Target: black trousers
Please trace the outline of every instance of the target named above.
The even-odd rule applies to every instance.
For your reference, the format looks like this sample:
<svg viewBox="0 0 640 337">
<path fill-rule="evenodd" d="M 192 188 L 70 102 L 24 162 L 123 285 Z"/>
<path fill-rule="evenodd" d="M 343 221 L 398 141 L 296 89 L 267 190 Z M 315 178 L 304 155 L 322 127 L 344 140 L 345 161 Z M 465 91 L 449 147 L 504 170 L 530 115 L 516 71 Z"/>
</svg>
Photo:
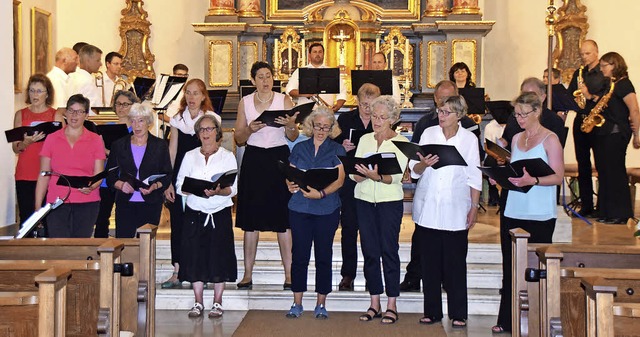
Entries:
<svg viewBox="0 0 640 337">
<path fill-rule="evenodd" d="M 627 146 L 630 140 L 630 136 L 626 136 L 619 132 L 606 135 L 597 135 L 594 150 L 594 156 L 596 168 L 598 172 L 598 179 L 599 183 L 598 196 L 600 211 L 600 216 L 607 218 L 620 218 L 625 219 L 633 217 L 633 213 L 630 196 L 630 191 L 625 163 Z"/>
<path fill-rule="evenodd" d="M 17 180 L 15 181 L 16 187 L 16 194 L 18 206 L 19 214 L 20 226 L 34 213 L 35 207 L 35 197 L 36 181 Z"/>
<path fill-rule="evenodd" d="M 171 234 L 170 238 L 171 252 L 171 264 L 180 263 L 180 248 L 182 235 L 182 229 L 184 214 L 182 196 L 176 193 L 175 196 L 175 201 L 169 205 L 170 212 Z"/>
<path fill-rule="evenodd" d="M 90 238 L 92 234 L 99 207 L 99 201 L 94 202 L 82 203 L 64 203 L 53 210 L 47 215 L 47 225 L 49 237 L 56 238 Z"/>
<path fill-rule="evenodd" d="M 355 182 L 350 179 L 345 179 L 344 184 L 340 191 L 341 203 L 341 212 L 340 216 L 341 232 L 341 243 L 342 259 L 341 276 L 355 278 L 357 270 L 358 249 L 357 244 L 359 227 L 356 209 L 356 204 L 353 193 L 355 186 Z"/>
<path fill-rule="evenodd" d="M 593 150 L 596 142 L 593 133 L 583 133 L 580 129 L 583 120 L 586 115 L 582 114 L 578 114 L 574 120 L 573 133 L 576 159 L 578 167 L 578 177 L 579 195 L 581 202 L 581 208 L 588 211 L 593 210 L 594 206 L 593 201 L 593 191 L 591 153 L 591 148 Z"/>
<path fill-rule="evenodd" d="M 503 327 L 505 331 L 512 331 L 512 310 L 511 306 L 512 296 L 512 265 L 512 253 L 511 240 L 509 230 L 517 228 L 521 228 L 530 233 L 529 243 L 551 243 L 556 221 L 555 218 L 544 221 L 523 220 L 506 217 L 502 217 L 500 234 L 503 264 L 502 267 L 503 273 L 501 297 L 497 324 Z"/>
<path fill-rule="evenodd" d="M 401 200 L 388 202 L 372 203 L 356 199 L 356 206 L 360 228 L 361 244 L 364 260 L 364 273 L 370 295 L 378 295 L 383 293 L 383 289 L 388 297 L 398 297 L 400 293 L 399 287 L 400 279 L 400 272 L 399 245 L 398 241 L 403 211 L 403 205 Z M 382 279 L 381 260 L 384 273 L 384 288 Z"/>
<path fill-rule="evenodd" d="M 442 286 L 447 293 L 449 319 L 468 319 L 467 274 L 466 259 L 468 248 L 468 230 L 452 231 L 439 230 L 421 227 L 416 225 L 416 232 L 421 243 L 420 250 L 422 273 L 424 277 L 423 282 L 424 304 L 424 316 L 438 320 L 443 318 L 442 301 Z"/>
<path fill-rule="evenodd" d="M 94 238 L 107 238 L 109 234 L 109 227 L 110 221 L 109 221 L 115 201 L 115 191 L 114 191 L 107 187 L 100 187 L 99 191 L 101 200 L 100 199 L 100 204 L 98 216 L 96 220 L 96 224 L 94 234 Z"/>
<path fill-rule="evenodd" d="M 134 238 L 136 235 L 136 230 L 140 227 L 146 224 L 159 225 L 162 207 L 162 202 L 153 203 L 120 201 L 116 203 L 116 212 L 115 216 L 116 220 L 116 238 Z"/>
</svg>

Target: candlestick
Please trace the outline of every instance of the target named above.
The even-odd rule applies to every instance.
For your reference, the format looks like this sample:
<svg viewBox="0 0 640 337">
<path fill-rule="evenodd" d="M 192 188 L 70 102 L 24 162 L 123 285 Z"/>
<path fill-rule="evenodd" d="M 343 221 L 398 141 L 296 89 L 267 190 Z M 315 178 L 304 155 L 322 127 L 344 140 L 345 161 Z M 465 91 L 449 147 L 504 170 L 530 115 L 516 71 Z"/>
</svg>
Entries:
<svg viewBox="0 0 640 337">
<path fill-rule="evenodd" d="M 356 65 L 362 65 L 361 54 L 361 46 L 362 45 L 358 44 L 356 50 Z"/>
<path fill-rule="evenodd" d="M 276 70 L 276 74 L 280 72 L 280 67 L 278 64 L 279 54 L 279 50 L 278 48 L 279 44 L 279 40 L 276 38 L 274 41 L 274 48 L 273 65 Z"/>
<path fill-rule="evenodd" d="M 406 39 L 405 42 L 405 51 L 403 59 L 404 61 L 404 68 L 407 69 L 409 68 L 409 49 L 410 51 L 409 43 L 409 39 Z"/>
<path fill-rule="evenodd" d="M 288 39 L 288 69 L 289 67 L 288 72 L 290 75 L 292 72 L 292 43 L 291 39 Z"/>
<path fill-rule="evenodd" d="M 376 53 L 379 52 L 380 46 L 380 38 L 376 38 L 375 47 L 375 51 Z"/>
<path fill-rule="evenodd" d="M 390 40 L 390 62 L 389 69 L 392 70 L 392 74 L 393 76 L 394 66 L 394 40 L 392 37 Z"/>
<path fill-rule="evenodd" d="M 301 39 L 301 59 L 302 61 L 300 66 L 303 67 L 306 65 L 306 52 L 305 43 L 305 39 Z"/>
</svg>

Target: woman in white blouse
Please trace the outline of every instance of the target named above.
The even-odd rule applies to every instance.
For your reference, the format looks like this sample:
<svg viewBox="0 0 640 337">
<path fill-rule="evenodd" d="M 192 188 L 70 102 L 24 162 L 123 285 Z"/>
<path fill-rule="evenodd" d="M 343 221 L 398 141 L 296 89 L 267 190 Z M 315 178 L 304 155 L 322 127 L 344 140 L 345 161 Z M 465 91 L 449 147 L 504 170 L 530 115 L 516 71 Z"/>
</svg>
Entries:
<svg viewBox="0 0 640 337">
<path fill-rule="evenodd" d="M 419 144 L 438 144 L 455 146 L 466 162 L 468 166 L 445 166 L 435 169 L 431 167 L 439 161 L 438 156 L 430 155 L 423 157 L 419 155 L 420 161 L 410 161 L 411 177 L 419 179 L 413 201 L 413 220 L 416 224 L 416 232 L 422 244 L 420 248 L 424 293 L 424 317 L 420 319 L 420 324 L 433 324 L 441 321 L 443 317 L 441 287 L 447 290 L 448 314 L 454 328 L 465 327 L 468 313 L 467 306 L 466 259 L 468 244 L 468 231 L 475 224 L 479 197 L 482 185 L 482 177 L 478 167 L 480 162 L 476 136 L 471 132 L 461 127 L 459 121 L 467 112 L 467 106 L 463 96 L 452 96 L 444 99 L 442 106 L 437 109 L 439 125 L 428 128 L 421 136 Z"/>
<path fill-rule="evenodd" d="M 220 124 L 215 116 L 207 114 L 199 118 L 194 127 L 202 146 L 188 152 L 185 155 L 177 177 L 176 187 L 177 193 L 186 197 L 186 205 L 181 240 L 181 266 L 179 270 L 179 279 L 191 282 L 196 301 L 189 313 L 189 317 L 200 317 L 204 312 L 203 299 L 204 283 L 214 283 L 214 293 L 213 306 L 209 314 L 209 318 L 221 317 L 223 313 L 222 298 L 225 282 L 235 282 L 237 275 L 237 263 L 235 252 L 231 211 L 233 203 L 231 198 L 237 193 L 236 181 L 229 187 L 204 190 L 205 197 L 201 197 L 182 191 L 185 176 L 201 180 L 210 180 L 213 175 L 238 169 L 235 156 L 229 151 L 220 146 L 222 131 Z"/>
</svg>

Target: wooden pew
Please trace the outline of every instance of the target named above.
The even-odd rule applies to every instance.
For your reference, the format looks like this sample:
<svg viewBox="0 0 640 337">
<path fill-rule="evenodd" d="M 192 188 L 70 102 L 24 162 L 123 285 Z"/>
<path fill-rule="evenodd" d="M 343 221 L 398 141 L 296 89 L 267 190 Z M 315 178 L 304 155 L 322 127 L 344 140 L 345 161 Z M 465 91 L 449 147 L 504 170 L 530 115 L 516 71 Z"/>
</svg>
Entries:
<svg viewBox="0 0 640 337">
<path fill-rule="evenodd" d="M 545 251 L 538 249 L 551 245 L 528 245 L 529 234 L 520 229 L 511 230 L 512 244 L 512 256 L 513 260 L 512 271 L 514 276 L 512 280 L 513 299 L 512 304 L 512 320 L 514 336 L 548 336 L 551 317 L 558 317 L 542 305 L 547 302 L 540 300 L 546 297 L 548 289 L 547 285 L 549 276 L 539 284 L 526 281 L 524 276 L 527 268 L 541 269 L 546 270 L 548 261 L 542 264 L 538 255 Z M 634 246 L 627 246 L 552 244 L 556 249 L 562 252 L 562 257 L 558 261 L 557 265 L 562 269 L 573 268 L 616 268 L 629 269 L 640 267 L 640 247 Z M 582 292 L 572 297 L 563 294 L 561 302 L 563 322 L 575 322 L 575 316 L 584 316 L 580 313 L 580 309 L 584 304 L 584 296 Z M 563 325 L 564 336 L 584 336 L 584 327 L 579 323 Z M 560 280 L 560 288 L 565 289 L 579 289 L 579 279 L 565 279 Z M 561 271 L 551 275 L 562 275 Z"/>
<path fill-rule="evenodd" d="M 87 336 L 91 335 L 118 336 L 120 331 L 117 313 L 119 313 L 121 295 L 119 291 L 120 276 L 113 273 L 113 265 L 119 261 L 123 245 L 115 240 L 110 240 L 97 248 L 100 255 L 101 261 L 74 260 L 0 260 L 0 291 L 12 290 L 29 291 L 35 290 L 34 277 L 50 268 L 61 268 L 70 269 L 73 275 L 68 284 L 69 292 L 58 293 L 57 297 L 66 295 L 66 304 L 65 311 L 69 313 L 65 324 L 68 328 L 65 334 L 67 336 Z"/>
<path fill-rule="evenodd" d="M 620 303 L 614 301 L 619 288 L 614 285 L 609 284 L 605 279 L 597 277 L 582 278 L 581 283 L 585 290 L 587 313 L 587 337 L 639 336 L 640 334 L 640 303 Z"/>
<path fill-rule="evenodd" d="M 121 299 L 119 317 L 120 330 L 131 331 L 137 336 L 155 336 L 155 286 L 156 240 L 157 226 L 146 225 L 139 228 L 137 232 L 139 237 L 135 239 L 116 239 L 125 245 L 121 255 L 121 262 L 133 262 L 133 277 L 125 277 L 121 279 Z M 96 251 L 96 247 L 112 239 L 32 239 L 28 239 L 0 241 L 0 259 L 35 259 L 96 260 L 100 258 Z"/>
</svg>

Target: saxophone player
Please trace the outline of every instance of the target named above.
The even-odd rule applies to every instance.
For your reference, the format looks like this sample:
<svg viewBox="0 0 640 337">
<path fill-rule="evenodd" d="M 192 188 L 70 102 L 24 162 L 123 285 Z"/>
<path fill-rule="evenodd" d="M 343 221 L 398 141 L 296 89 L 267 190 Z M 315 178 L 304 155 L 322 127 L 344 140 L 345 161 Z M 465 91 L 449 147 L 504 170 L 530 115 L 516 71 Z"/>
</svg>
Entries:
<svg viewBox="0 0 640 337">
<path fill-rule="evenodd" d="M 105 63 L 106 71 L 103 77 L 103 82 L 105 105 L 113 106 L 112 98 L 115 92 L 121 90 L 127 90 L 129 86 L 128 84 L 121 75 L 123 56 L 116 52 L 109 52 L 105 57 Z"/>
<path fill-rule="evenodd" d="M 607 82 L 600 70 L 598 55 L 598 47 L 596 42 L 592 40 L 584 40 L 580 48 L 580 56 L 583 64 L 582 68 L 576 70 L 569 85 L 568 92 L 577 95 L 576 100 L 581 100 L 583 96 L 586 104 L 581 108 L 577 103 L 573 110 L 577 112 L 573 126 L 573 131 L 575 154 L 578 167 L 578 182 L 580 194 L 581 208 L 578 213 L 582 216 L 597 216 L 594 214 L 591 151 L 594 147 L 595 138 L 592 134 L 581 131 L 582 120 L 586 117 L 607 88 Z"/>
<path fill-rule="evenodd" d="M 595 136 L 594 153 L 595 163 L 599 178 L 599 188 L 598 192 L 599 206 L 599 217 L 598 221 L 610 224 L 626 224 L 629 218 L 634 217 L 629 192 L 629 187 L 625 164 L 626 151 L 629 142 L 632 138 L 634 149 L 640 148 L 640 139 L 638 135 L 638 125 L 640 121 L 640 113 L 634 87 L 629 79 L 626 62 L 622 56 L 615 52 L 610 52 L 605 54 L 600 58 L 599 65 L 603 75 L 610 84 L 594 109 L 598 109 L 604 119 L 602 126 L 593 128 L 591 133 Z"/>
</svg>

